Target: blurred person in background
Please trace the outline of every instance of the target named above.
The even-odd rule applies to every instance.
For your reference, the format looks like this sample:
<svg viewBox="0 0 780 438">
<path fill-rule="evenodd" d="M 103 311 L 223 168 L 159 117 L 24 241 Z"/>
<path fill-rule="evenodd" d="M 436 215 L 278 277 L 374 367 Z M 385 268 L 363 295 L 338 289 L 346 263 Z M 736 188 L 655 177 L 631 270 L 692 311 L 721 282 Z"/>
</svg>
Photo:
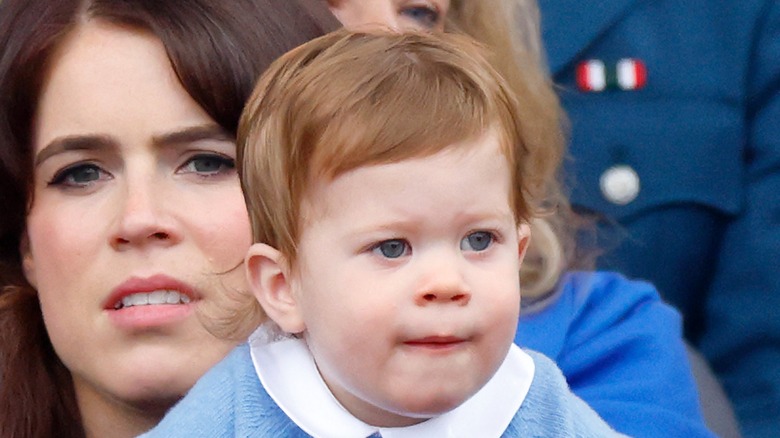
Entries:
<svg viewBox="0 0 780 438">
<path fill-rule="evenodd" d="M 573 189 L 570 198 L 577 211 L 597 217 L 599 228 L 595 244 L 604 249 L 597 266 L 653 282 L 662 295 L 684 315 L 684 335 L 708 360 L 733 403 L 745 438 L 775 437 L 780 429 L 780 174 L 780 4 L 773 0 L 750 0 L 735 2 L 688 0 L 574 2 L 539 0 L 547 61 L 571 123 L 570 159 L 565 169 Z"/>
</svg>

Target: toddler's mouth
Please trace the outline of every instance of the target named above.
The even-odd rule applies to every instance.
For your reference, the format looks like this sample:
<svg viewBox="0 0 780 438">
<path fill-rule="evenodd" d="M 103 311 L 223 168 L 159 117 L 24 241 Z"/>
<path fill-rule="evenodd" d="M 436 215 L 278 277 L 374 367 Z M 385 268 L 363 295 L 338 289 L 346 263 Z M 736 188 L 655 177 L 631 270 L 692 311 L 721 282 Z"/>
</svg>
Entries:
<svg viewBox="0 0 780 438">
<path fill-rule="evenodd" d="M 411 339 L 404 342 L 404 344 L 413 347 L 420 347 L 434 349 L 440 349 L 453 347 L 465 343 L 467 339 L 455 336 L 441 336 L 437 335 L 435 336 L 428 336 L 420 338 Z"/>
</svg>

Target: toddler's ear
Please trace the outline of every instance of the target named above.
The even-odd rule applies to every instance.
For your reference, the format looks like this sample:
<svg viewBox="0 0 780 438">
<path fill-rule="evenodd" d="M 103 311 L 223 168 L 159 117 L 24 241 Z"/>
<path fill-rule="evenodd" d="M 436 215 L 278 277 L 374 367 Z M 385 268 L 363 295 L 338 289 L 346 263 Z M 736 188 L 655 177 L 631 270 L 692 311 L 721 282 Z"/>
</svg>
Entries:
<svg viewBox="0 0 780 438">
<path fill-rule="evenodd" d="M 527 223 L 519 224 L 517 229 L 518 235 L 518 241 L 519 261 L 522 265 L 523 260 L 525 256 L 529 245 L 530 239 L 530 227 Z"/>
<path fill-rule="evenodd" d="M 279 325 L 281 329 L 288 333 L 296 334 L 304 331 L 305 325 L 297 301 L 293 292 L 289 267 L 285 257 L 276 249 L 266 244 L 256 243 L 251 246 L 247 254 L 245 262 L 248 282 L 250 289 L 268 316 Z"/>
</svg>

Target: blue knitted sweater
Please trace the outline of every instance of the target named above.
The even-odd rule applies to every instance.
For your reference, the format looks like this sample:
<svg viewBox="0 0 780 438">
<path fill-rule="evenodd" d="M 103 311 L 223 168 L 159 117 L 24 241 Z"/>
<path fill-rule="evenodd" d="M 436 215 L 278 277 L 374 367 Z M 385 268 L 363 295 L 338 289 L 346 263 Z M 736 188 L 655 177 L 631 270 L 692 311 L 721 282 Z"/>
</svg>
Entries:
<svg viewBox="0 0 780 438">
<path fill-rule="evenodd" d="M 157 427 L 143 436 L 148 438 L 161 437 L 202 437 L 206 438 L 235 437 L 305 437 L 309 436 L 284 413 L 265 390 L 255 370 L 248 344 L 242 344 L 203 377 L 180 403 L 175 406 Z M 589 407 L 570 391 L 563 376 L 553 362 L 540 354 L 526 351 L 533 360 L 535 371 L 527 394 L 502 437 L 606 437 L 618 435 Z M 446 436 L 457 437 L 457 431 L 451 431 Z"/>
</svg>

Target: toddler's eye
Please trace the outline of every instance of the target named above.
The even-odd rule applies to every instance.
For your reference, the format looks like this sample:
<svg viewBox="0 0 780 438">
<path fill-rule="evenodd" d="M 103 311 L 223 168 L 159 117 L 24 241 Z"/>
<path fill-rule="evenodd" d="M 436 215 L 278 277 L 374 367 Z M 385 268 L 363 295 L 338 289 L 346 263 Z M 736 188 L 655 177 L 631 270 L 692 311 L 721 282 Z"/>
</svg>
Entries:
<svg viewBox="0 0 780 438">
<path fill-rule="evenodd" d="M 406 241 L 399 239 L 393 239 L 380 242 L 375 246 L 372 251 L 386 258 L 394 259 L 406 255 L 410 249 L 408 244 Z"/>
<path fill-rule="evenodd" d="M 485 231 L 477 231 L 472 233 L 471 233 L 462 239 L 460 245 L 461 250 L 468 251 L 477 251 L 477 252 L 486 250 L 494 240 L 494 237 L 492 233 Z"/>
</svg>

